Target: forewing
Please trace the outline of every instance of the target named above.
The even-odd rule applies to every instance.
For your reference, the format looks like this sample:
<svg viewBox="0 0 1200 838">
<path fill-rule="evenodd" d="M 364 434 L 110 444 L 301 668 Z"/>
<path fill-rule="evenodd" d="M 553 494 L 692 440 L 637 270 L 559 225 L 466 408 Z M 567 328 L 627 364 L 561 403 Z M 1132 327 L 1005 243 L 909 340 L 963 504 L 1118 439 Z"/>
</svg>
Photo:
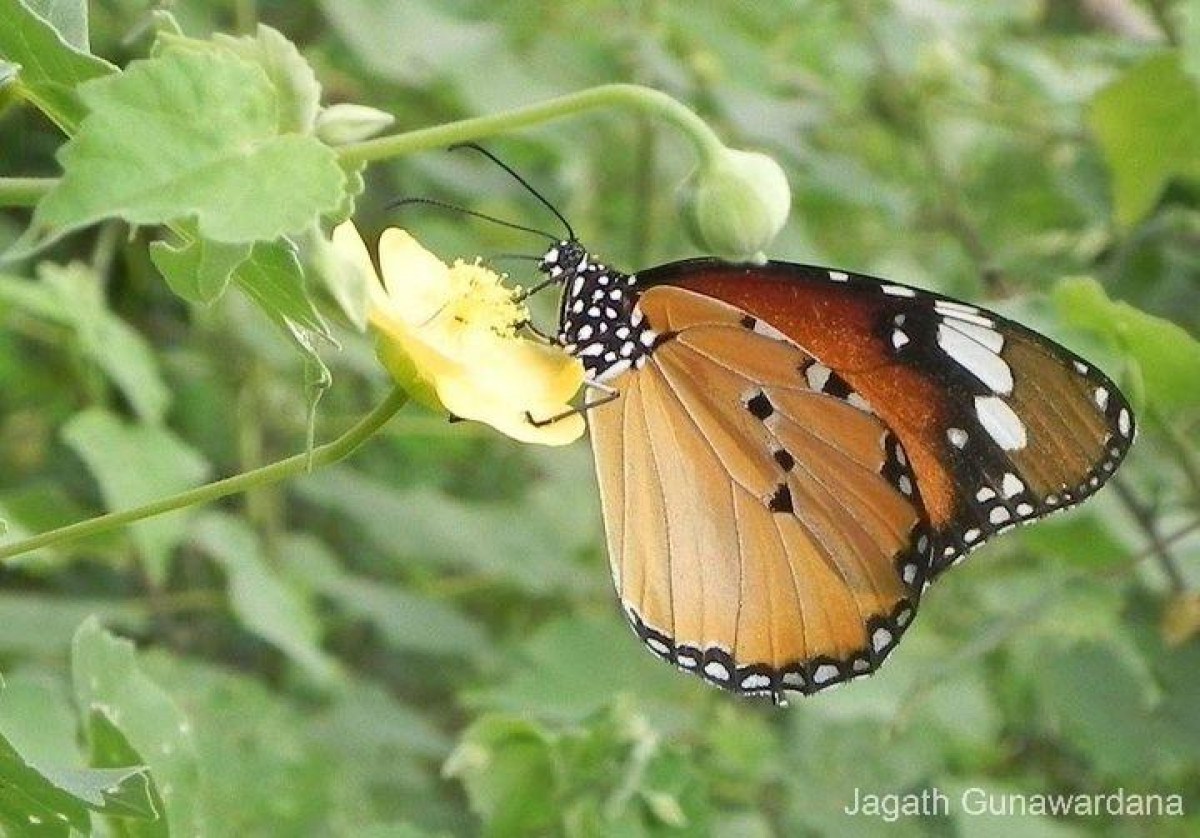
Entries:
<svg viewBox="0 0 1200 838">
<path fill-rule="evenodd" d="M 840 386 L 855 391 L 899 439 L 911 465 L 936 545 L 930 572 L 932 577 L 991 536 L 1020 523 L 1075 505 L 1095 492 L 1119 466 L 1134 437 L 1134 418 L 1128 402 L 1113 383 L 1094 366 L 1048 338 L 989 311 L 928 292 L 874 278 L 776 261 L 763 266 L 735 266 L 708 259 L 667 265 L 638 276 L 642 287 L 681 287 L 736 307 L 758 321 L 754 329 L 781 334 L 832 371 Z"/>
</svg>

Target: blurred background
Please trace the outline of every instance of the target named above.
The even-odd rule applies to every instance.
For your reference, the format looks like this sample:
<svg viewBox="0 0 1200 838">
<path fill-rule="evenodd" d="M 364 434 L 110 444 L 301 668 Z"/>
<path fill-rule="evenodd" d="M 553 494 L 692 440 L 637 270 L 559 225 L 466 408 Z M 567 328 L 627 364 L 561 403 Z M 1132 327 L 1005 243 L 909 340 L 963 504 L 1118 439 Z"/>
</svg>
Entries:
<svg viewBox="0 0 1200 838">
<path fill-rule="evenodd" d="M 327 103 L 350 100 L 394 113 L 401 131 L 492 112 L 613 80 L 653 85 L 691 105 L 732 145 L 770 152 L 787 170 L 795 197 L 792 219 L 769 255 L 870 273 L 960 296 L 1018 318 L 1098 362 L 1139 404 L 1142 434 L 1115 484 L 1079 510 L 999 538 L 934 586 L 904 643 L 877 676 L 780 709 L 726 696 L 651 659 L 624 622 L 611 589 L 588 445 L 542 450 L 409 406 L 351 460 L 300 479 L 110 536 L 29 555 L 4 570 L 0 587 L 0 728 L 13 741 L 71 763 L 79 757 L 69 669 L 72 633 L 89 614 L 138 643 L 140 665 L 187 714 L 200 772 L 193 791 L 212 835 L 938 835 L 1200 835 L 1200 400 L 1194 337 L 1200 317 L 1200 9 L 1172 0 L 653 2 L 498 0 L 181 0 L 168 5 L 191 36 L 275 26 L 314 64 Z M 142 455 L 171 461 L 180 479 L 234 474 L 304 449 L 304 369 L 284 338 L 245 300 L 231 293 L 210 309 L 189 308 L 169 291 L 146 256 L 147 234 L 112 223 L 72 237 L 21 270 L 53 279 L 60 297 L 32 302 L 8 285 L 0 298 L 0 515 L 17 535 L 88 517 L 135 496 Z M 693 165 L 690 147 L 668 127 L 625 112 L 595 112 L 486 142 L 562 209 L 591 251 L 628 270 L 696 254 L 677 217 L 674 191 Z M 545 210 L 502 173 L 476 156 L 433 151 L 370 167 L 355 219 L 367 238 L 400 223 L 444 258 L 538 251 L 541 240 L 432 208 L 384 209 L 396 197 L 429 196 L 529 225 L 554 227 Z M 918 792 L 926 788 L 1016 793 L 1183 794 L 1184 817 L 1013 817 L 849 818 L 842 811 L 860 793 Z M 340 351 L 323 351 L 335 382 L 318 407 L 318 439 L 333 437 L 382 398 L 388 386 L 368 340 L 339 323 Z M 94 410 L 128 411 L 96 345 L 145 344 L 128 373 L 169 404 L 167 426 L 154 438 L 106 432 Z M 0 175 L 54 175 L 61 136 L 30 108 L 0 112 Z M 147 3 L 131 0 L 91 2 L 92 51 L 122 65 L 147 53 Z M 1163 321 L 1104 303 L 1081 307 L 1059 281 L 1094 276 L 1110 296 Z M 28 224 L 28 212 L 0 214 L 0 247 Z M 501 263 L 519 283 L 534 279 L 521 263 Z"/>
</svg>

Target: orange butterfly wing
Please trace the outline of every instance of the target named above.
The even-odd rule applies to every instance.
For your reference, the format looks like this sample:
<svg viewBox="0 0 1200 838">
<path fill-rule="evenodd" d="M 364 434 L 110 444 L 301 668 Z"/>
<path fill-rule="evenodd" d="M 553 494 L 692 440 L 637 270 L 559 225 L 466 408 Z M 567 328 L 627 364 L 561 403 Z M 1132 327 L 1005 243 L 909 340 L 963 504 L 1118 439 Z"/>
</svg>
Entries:
<svg viewBox="0 0 1200 838">
<path fill-rule="evenodd" d="M 915 612 L 932 545 L 903 445 L 858 394 L 831 395 L 821 391 L 831 372 L 793 342 L 748 327 L 743 310 L 681 288 L 661 287 L 644 291 L 638 307 L 660 339 L 642 368 L 613 380 L 622 397 L 589 412 L 614 582 L 635 630 L 653 651 L 721 686 L 743 692 L 781 695 L 785 689 L 808 693 L 874 670 L 892 649 Z"/>
<path fill-rule="evenodd" d="M 638 275 L 644 285 L 667 283 L 722 300 L 773 327 L 832 370 L 837 379 L 863 396 L 899 439 L 910 460 L 938 549 L 929 572 L 933 577 L 995 533 L 1083 501 L 1105 482 L 1124 458 L 1135 434 L 1132 410 L 1116 386 L 1098 369 L 1050 340 L 992 312 L 917 289 L 828 269 L 774 262 L 761 266 L 737 266 L 710 259 L 670 264 Z"/>
</svg>

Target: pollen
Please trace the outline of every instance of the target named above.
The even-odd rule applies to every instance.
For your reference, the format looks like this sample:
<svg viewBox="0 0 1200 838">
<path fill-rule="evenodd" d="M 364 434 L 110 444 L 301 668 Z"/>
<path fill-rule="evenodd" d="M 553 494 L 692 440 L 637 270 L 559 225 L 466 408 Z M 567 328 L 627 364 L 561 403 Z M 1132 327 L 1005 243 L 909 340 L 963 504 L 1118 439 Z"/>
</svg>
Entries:
<svg viewBox="0 0 1200 838">
<path fill-rule="evenodd" d="M 528 309 L 517 301 L 518 291 L 502 284 L 505 278 L 476 262 L 469 263 L 459 259 L 448 270 L 448 289 L 447 302 L 433 317 L 430 326 L 439 325 L 436 321 L 451 322 L 463 328 L 480 329 L 490 331 L 499 337 L 508 338 L 515 336 L 518 325 L 528 319 Z"/>
</svg>

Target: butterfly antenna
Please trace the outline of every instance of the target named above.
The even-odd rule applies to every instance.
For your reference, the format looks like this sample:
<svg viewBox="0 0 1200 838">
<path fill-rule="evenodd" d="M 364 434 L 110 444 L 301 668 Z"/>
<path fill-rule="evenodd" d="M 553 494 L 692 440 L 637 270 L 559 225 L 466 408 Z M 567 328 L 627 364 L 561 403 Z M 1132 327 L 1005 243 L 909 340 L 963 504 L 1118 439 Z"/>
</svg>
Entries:
<svg viewBox="0 0 1200 838">
<path fill-rule="evenodd" d="M 491 222 L 506 227 L 542 236 L 554 242 L 559 241 L 559 236 L 540 230 L 511 222 L 489 215 L 435 199 L 419 197 L 413 197 L 396 200 L 386 205 L 386 209 L 394 209 L 413 204 L 422 204 L 456 212 Z"/>
<path fill-rule="evenodd" d="M 456 150 L 465 148 L 473 150 L 483 155 L 509 174 L 513 178 L 550 211 L 562 223 L 571 241 L 578 241 L 575 233 L 570 224 L 555 206 L 532 186 L 528 181 L 490 151 L 475 143 L 462 143 L 450 146 L 450 150 Z"/>
<path fill-rule="evenodd" d="M 513 260 L 537 262 L 541 262 L 544 257 L 539 255 L 519 253 L 498 253 L 490 254 L 487 258 L 493 260 Z"/>
</svg>

